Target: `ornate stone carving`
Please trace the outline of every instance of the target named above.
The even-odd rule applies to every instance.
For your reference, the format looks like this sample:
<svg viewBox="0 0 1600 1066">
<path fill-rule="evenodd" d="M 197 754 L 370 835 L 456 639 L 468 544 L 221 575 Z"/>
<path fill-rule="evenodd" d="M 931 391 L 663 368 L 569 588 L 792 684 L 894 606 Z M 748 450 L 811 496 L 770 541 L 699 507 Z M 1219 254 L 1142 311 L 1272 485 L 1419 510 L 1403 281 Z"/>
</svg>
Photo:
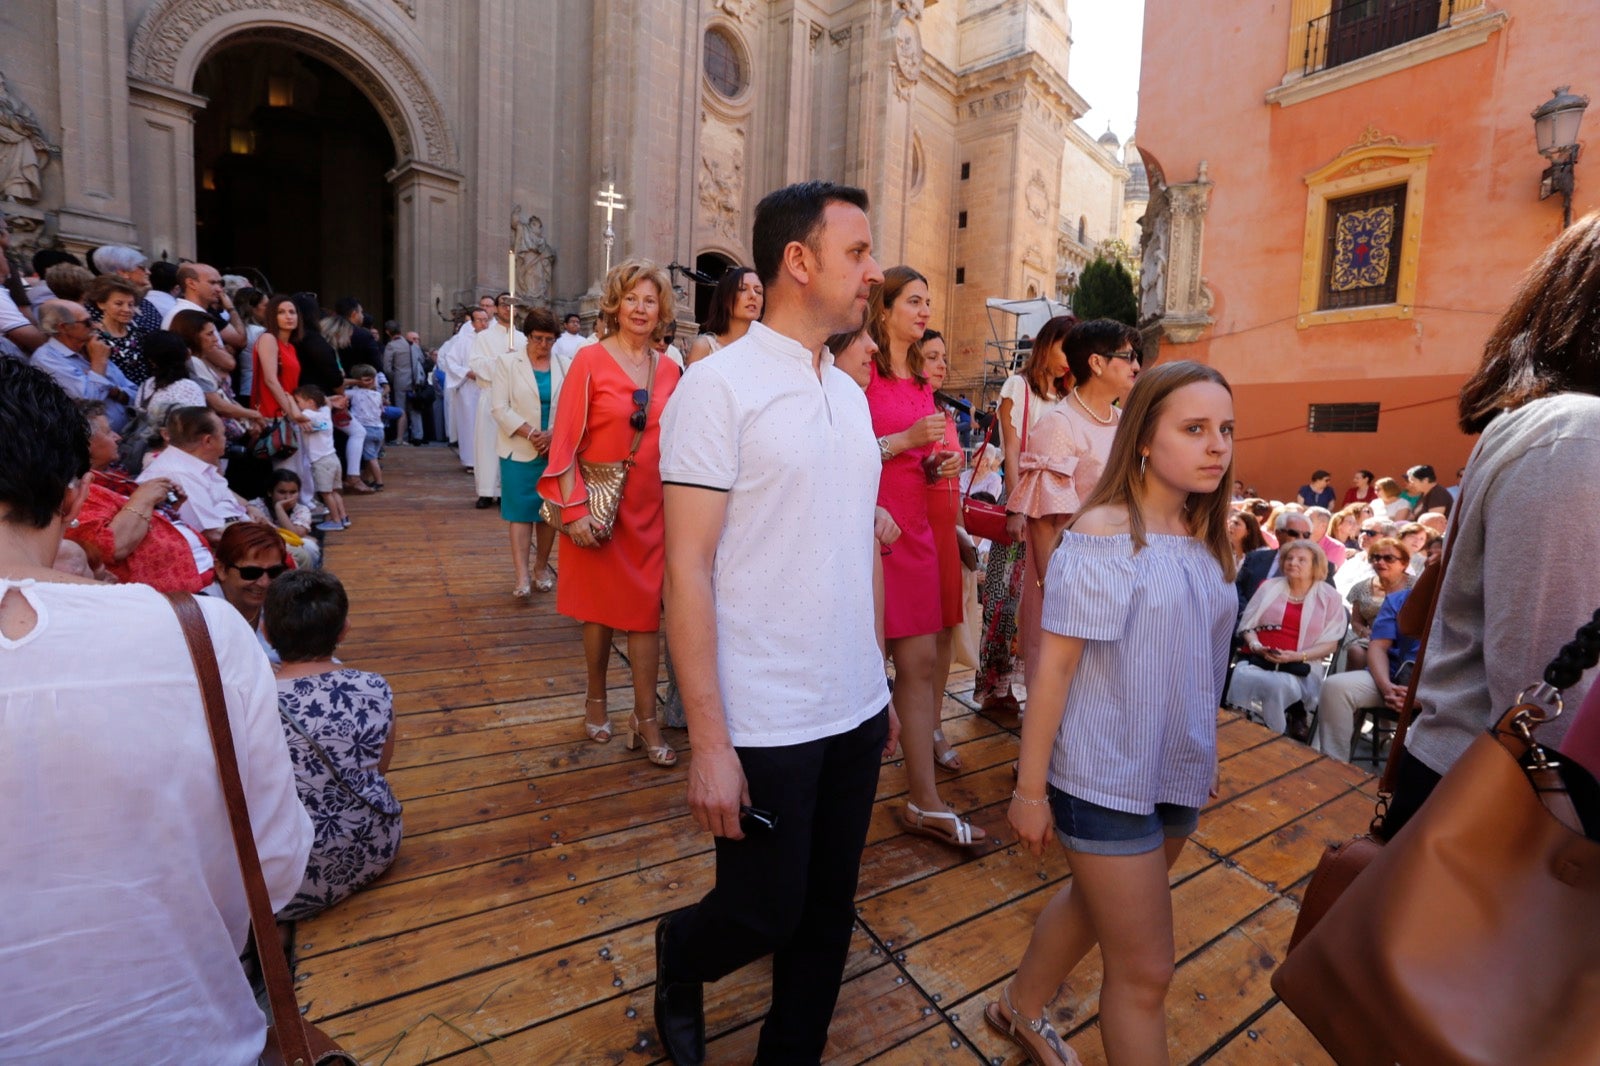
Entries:
<svg viewBox="0 0 1600 1066">
<path fill-rule="evenodd" d="M 759 0 L 717 0 L 716 6 L 736 21 L 754 23 L 759 5 Z"/>
<path fill-rule="evenodd" d="M 1209 313 L 1215 302 L 1202 271 L 1204 222 L 1213 183 L 1209 180 L 1206 163 L 1202 161 L 1195 181 L 1163 186 L 1158 192 L 1153 186 L 1151 201 L 1142 224 L 1144 234 L 1141 273 L 1141 322 L 1158 327 L 1165 338 L 1175 343 L 1192 343 L 1214 322 Z"/>
<path fill-rule="evenodd" d="M 336 0 L 161 0 L 141 20 L 129 48 L 129 76 L 186 90 L 188 85 L 177 85 L 179 58 L 195 38 L 207 35 L 207 25 L 226 18 L 252 40 L 276 40 L 328 60 L 363 89 L 383 117 L 395 140 L 401 161 L 415 157 L 440 168 L 455 169 L 459 161 L 443 108 L 423 71 L 425 66 L 398 46 L 394 35 L 382 31 Z M 259 24 L 237 25 L 236 16 L 260 19 Z M 316 34 L 297 29 L 302 26 L 316 28 Z"/>
<path fill-rule="evenodd" d="M 737 242 L 740 222 L 743 174 L 741 153 L 736 155 L 727 163 L 703 156 L 698 188 L 699 202 L 711 227 L 726 240 Z"/>
<path fill-rule="evenodd" d="M 1028 212 L 1036 223 L 1043 224 L 1046 220 L 1049 204 L 1049 192 L 1041 171 L 1035 168 L 1025 189 L 1025 201 Z"/>
<path fill-rule="evenodd" d="M 49 141 L 37 117 L 27 105 L 12 94 L 2 74 L 0 74 L 0 199 L 26 203 L 36 201 L 41 193 L 41 173 L 53 154 L 59 152 Z"/>
<path fill-rule="evenodd" d="M 516 285 L 519 302 L 532 307 L 549 308 L 552 302 L 552 279 L 556 250 L 545 240 L 542 220 L 530 212 L 524 214 L 518 203 L 511 211 L 511 240 L 516 262 Z"/>
<path fill-rule="evenodd" d="M 920 33 L 921 2 L 913 4 L 907 0 L 900 0 L 891 23 L 894 56 L 892 65 L 896 92 L 901 99 L 909 99 L 922 74 L 923 50 Z"/>
<path fill-rule="evenodd" d="M 407 13 L 407 15 L 414 19 L 416 15 L 416 7 L 415 0 L 395 0 L 398 6 Z"/>
</svg>

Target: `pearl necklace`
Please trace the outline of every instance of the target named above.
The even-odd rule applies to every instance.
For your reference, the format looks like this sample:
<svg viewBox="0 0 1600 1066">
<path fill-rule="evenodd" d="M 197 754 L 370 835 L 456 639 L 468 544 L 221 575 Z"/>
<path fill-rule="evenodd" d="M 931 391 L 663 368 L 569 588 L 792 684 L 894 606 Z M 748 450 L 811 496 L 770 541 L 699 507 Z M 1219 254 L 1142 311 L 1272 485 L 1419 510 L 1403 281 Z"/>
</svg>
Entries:
<svg viewBox="0 0 1600 1066">
<path fill-rule="evenodd" d="M 1072 396 L 1086 413 L 1100 425 L 1111 425 L 1116 421 L 1114 404 L 1111 409 L 1113 413 L 1104 418 L 1096 414 L 1081 397 L 1078 389 L 1075 385 L 1071 391 Z"/>
</svg>

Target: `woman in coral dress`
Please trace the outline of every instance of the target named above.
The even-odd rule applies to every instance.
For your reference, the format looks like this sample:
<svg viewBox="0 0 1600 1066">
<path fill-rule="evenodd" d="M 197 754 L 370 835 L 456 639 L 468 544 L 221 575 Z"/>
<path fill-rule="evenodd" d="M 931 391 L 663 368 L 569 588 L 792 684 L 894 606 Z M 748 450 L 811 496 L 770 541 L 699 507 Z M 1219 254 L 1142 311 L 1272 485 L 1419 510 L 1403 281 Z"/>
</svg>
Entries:
<svg viewBox="0 0 1600 1066">
<path fill-rule="evenodd" d="M 884 631 L 888 654 L 895 667 L 894 705 L 901 723 L 909 796 L 901 819 L 906 830 L 965 848 L 987 843 L 987 835 L 947 808 L 934 781 L 934 733 L 941 716 L 933 691 L 937 633 L 943 628 L 935 540 L 928 513 L 929 472 L 923 461 L 941 451 L 947 418 L 936 411 L 923 369 L 920 342 L 932 309 L 925 278 L 907 266 L 886 269 L 883 282 L 873 289 L 868 315 L 868 330 L 878 347 L 866 396 L 883 459 L 878 501 L 901 529 L 901 536 L 882 556 L 884 588 Z M 938 476 L 958 475 L 962 460 L 958 452 L 939 461 Z"/>
<path fill-rule="evenodd" d="M 579 350 L 567 371 L 557 406 L 546 471 L 538 486 L 539 495 L 562 508 L 561 578 L 557 588 L 557 609 L 582 623 L 587 673 L 585 728 L 590 739 L 603 744 L 612 736 L 605 693 L 613 630 L 627 631 L 634 705 L 625 734 L 630 751 L 641 738 L 650 762 L 667 767 L 677 762 L 674 750 L 663 741 L 656 717 L 656 684 L 660 652 L 659 632 L 664 568 L 664 522 L 660 476 L 660 416 L 682 373 L 675 364 L 652 353 L 652 343 L 664 335 L 671 321 L 661 302 L 672 291 L 665 272 L 647 260 L 631 259 L 614 268 L 607 278 L 600 310 L 600 342 Z M 603 539 L 589 511 L 589 493 L 578 464 L 626 461 L 637 435 L 638 445 L 611 535 Z"/>
</svg>

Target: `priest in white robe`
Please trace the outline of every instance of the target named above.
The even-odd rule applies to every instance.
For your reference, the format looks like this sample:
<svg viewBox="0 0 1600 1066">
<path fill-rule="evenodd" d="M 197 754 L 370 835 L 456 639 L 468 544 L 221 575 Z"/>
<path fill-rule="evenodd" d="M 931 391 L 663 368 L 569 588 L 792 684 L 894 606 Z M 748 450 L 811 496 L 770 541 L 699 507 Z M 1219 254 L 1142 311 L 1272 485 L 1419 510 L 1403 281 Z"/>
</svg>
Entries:
<svg viewBox="0 0 1600 1066">
<path fill-rule="evenodd" d="M 451 427 L 455 434 L 459 457 L 463 467 L 471 469 L 475 461 L 475 442 L 478 400 L 480 390 L 470 367 L 473 343 L 476 336 L 487 328 L 490 318 L 487 312 L 476 308 L 470 315 L 469 322 L 439 349 L 438 361 L 446 376 L 446 402 L 450 409 Z"/>
<path fill-rule="evenodd" d="M 512 298 L 508 295 L 501 295 L 496 305 L 494 320 L 474 338 L 469 366 L 481 393 L 481 402 L 477 405 L 475 434 L 475 479 L 478 497 L 476 507 L 487 508 L 500 496 L 498 445 L 498 429 L 493 417 L 489 397 L 493 376 L 497 372 L 500 361 L 508 351 L 523 351 L 526 347 L 526 337 L 513 324 Z"/>
</svg>

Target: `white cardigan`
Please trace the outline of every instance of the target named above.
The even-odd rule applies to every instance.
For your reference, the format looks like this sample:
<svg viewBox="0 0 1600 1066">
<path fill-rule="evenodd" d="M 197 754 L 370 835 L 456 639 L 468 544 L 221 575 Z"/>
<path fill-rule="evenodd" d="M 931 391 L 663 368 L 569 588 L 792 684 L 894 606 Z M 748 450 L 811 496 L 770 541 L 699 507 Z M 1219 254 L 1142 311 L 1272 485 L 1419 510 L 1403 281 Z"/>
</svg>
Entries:
<svg viewBox="0 0 1600 1066">
<path fill-rule="evenodd" d="M 527 437 L 513 435 L 524 423 L 538 430 L 543 420 L 541 399 L 535 374 L 524 347 L 500 354 L 490 389 L 491 414 L 498 428 L 497 455 L 524 463 L 539 458 L 539 454 Z M 552 420 L 565 370 L 561 362 L 551 358 L 551 400 Z"/>
</svg>

